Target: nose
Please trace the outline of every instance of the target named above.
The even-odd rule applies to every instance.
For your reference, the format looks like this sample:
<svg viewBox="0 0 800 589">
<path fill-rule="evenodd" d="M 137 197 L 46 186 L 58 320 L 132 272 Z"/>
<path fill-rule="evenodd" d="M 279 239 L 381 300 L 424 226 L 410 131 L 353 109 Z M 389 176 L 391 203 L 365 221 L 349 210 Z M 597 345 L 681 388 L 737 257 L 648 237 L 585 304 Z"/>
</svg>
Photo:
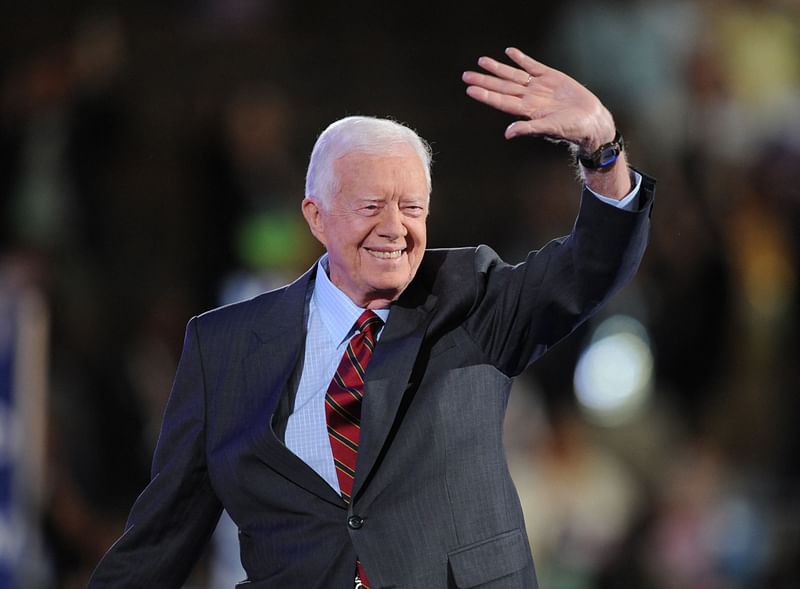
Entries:
<svg viewBox="0 0 800 589">
<path fill-rule="evenodd" d="M 395 202 L 383 209 L 377 229 L 378 234 L 383 237 L 394 240 L 404 237 L 408 232 L 406 227 L 403 222 L 403 218 L 399 207 Z"/>
</svg>

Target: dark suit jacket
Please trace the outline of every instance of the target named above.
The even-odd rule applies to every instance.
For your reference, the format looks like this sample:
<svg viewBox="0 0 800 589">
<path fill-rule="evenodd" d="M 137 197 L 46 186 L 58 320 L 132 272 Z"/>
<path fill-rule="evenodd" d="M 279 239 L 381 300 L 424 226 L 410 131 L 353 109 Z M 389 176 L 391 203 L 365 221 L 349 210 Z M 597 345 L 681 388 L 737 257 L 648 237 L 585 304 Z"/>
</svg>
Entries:
<svg viewBox="0 0 800 589">
<path fill-rule="evenodd" d="M 645 247 L 653 183 L 645 178 L 638 212 L 624 212 L 585 195 L 576 224 L 570 236 L 550 243 L 517 266 L 506 264 L 488 247 L 428 251 L 413 282 L 394 305 L 367 373 L 360 448 L 352 502 L 349 507 L 319 476 L 284 446 L 272 426 L 290 411 L 292 384 L 303 357 L 306 300 L 314 270 L 284 288 L 191 319 L 154 459 L 151 482 L 135 503 L 124 534 L 99 564 L 89 587 L 179 587 L 190 571 L 224 507 L 238 526 L 242 562 L 249 578 L 241 587 L 352 589 L 356 556 L 363 562 L 374 588 L 533 588 L 537 585 L 519 501 L 506 464 L 501 433 L 511 378 L 576 327 L 635 272 Z"/>
</svg>

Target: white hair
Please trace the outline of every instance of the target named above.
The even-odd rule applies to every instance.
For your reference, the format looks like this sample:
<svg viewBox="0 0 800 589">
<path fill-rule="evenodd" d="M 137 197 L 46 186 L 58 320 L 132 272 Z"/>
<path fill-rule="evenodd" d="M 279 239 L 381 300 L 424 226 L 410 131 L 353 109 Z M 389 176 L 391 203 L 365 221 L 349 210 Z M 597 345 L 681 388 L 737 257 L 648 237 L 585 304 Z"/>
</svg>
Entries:
<svg viewBox="0 0 800 589">
<path fill-rule="evenodd" d="M 410 128 L 393 120 L 364 116 L 349 116 L 336 121 L 328 126 L 319 136 L 312 150 L 306 176 L 305 196 L 317 198 L 324 206 L 338 190 L 338 179 L 334 171 L 334 162 L 349 153 L 356 152 L 377 155 L 385 154 L 398 145 L 406 144 L 413 148 L 421 160 L 425 171 L 428 195 L 431 191 L 431 168 L 432 156 L 429 144 Z"/>
</svg>

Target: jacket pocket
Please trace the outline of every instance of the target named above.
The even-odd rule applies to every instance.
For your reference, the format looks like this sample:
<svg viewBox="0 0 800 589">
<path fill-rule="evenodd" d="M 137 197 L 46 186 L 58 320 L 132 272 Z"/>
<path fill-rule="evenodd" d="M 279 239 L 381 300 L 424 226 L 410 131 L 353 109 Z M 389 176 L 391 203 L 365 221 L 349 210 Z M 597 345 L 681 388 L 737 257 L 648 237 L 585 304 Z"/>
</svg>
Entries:
<svg viewBox="0 0 800 589">
<path fill-rule="evenodd" d="M 531 557 L 521 530 L 517 529 L 493 537 L 458 549 L 448 553 L 449 564 L 453 578 L 458 588 L 463 589 L 474 587 L 513 573 L 523 568 L 530 561 Z"/>
</svg>

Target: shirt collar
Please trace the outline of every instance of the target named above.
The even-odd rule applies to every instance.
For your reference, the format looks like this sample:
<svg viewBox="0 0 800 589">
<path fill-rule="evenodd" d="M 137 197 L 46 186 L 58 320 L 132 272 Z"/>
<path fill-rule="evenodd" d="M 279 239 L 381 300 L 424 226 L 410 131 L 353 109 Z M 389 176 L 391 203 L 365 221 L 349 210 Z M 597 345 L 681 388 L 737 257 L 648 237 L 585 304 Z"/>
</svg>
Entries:
<svg viewBox="0 0 800 589">
<path fill-rule="evenodd" d="M 323 322 L 337 346 L 346 340 L 351 336 L 356 321 L 365 309 L 358 306 L 343 292 L 331 282 L 327 274 L 328 264 L 328 257 L 325 253 L 319 260 L 316 275 L 313 294 L 314 302 Z M 382 319 L 385 325 L 391 309 L 385 309 L 375 309 L 374 312 Z"/>
</svg>

